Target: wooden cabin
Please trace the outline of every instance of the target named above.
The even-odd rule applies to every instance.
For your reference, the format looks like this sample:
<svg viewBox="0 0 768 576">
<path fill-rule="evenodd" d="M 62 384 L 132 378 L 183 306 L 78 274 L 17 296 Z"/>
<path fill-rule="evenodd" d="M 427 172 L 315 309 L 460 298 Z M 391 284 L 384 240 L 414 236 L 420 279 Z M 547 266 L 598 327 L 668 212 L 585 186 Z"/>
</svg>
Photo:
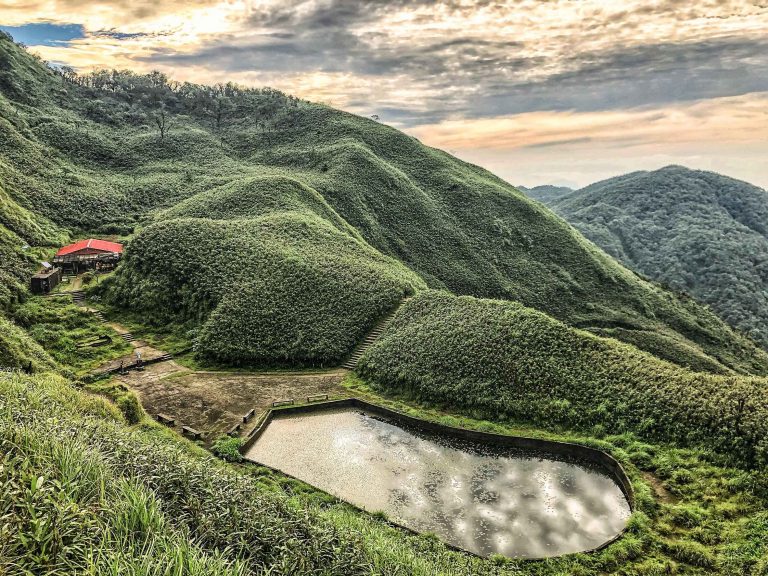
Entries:
<svg viewBox="0 0 768 576">
<path fill-rule="evenodd" d="M 43 295 L 50 292 L 62 281 L 62 272 L 61 268 L 54 268 L 34 275 L 31 279 L 30 288 L 33 294 Z"/>
<path fill-rule="evenodd" d="M 113 269 L 122 256 L 123 250 L 123 245 L 115 242 L 95 239 L 87 239 L 60 248 L 52 262 L 65 270 L 76 274 L 86 270 L 97 268 L 102 269 Z"/>
</svg>

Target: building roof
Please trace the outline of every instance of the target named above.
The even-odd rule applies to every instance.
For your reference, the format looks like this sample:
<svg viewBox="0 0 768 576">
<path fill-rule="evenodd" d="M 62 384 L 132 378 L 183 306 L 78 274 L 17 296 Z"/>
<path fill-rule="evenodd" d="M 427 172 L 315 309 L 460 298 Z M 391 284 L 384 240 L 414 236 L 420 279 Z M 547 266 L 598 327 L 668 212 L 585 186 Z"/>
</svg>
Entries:
<svg viewBox="0 0 768 576">
<path fill-rule="evenodd" d="M 122 244 L 113 242 L 95 239 L 87 239 L 62 247 L 56 254 L 57 257 L 74 253 L 82 250 L 89 249 L 106 252 L 121 253 L 123 252 L 123 248 Z"/>
</svg>

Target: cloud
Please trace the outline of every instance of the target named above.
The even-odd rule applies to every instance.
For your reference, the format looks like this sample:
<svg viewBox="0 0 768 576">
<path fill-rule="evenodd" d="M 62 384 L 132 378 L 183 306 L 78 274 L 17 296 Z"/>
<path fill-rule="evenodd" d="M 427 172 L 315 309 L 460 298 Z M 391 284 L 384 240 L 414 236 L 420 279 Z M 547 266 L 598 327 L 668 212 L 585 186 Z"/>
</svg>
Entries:
<svg viewBox="0 0 768 576">
<path fill-rule="evenodd" d="M 543 111 L 489 118 L 448 120 L 436 124 L 412 128 L 407 131 L 428 145 L 448 150 L 466 160 L 481 164 L 509 181 L 531 185 L 562 182 L 583 186 L 600 179 L 639 169 L 653 169 L 674 163 L 722 172 L 768 188 L 768 173 L 765 169 L 766 137 L 768 133 L 768 92 L 733 97 L 712 99 L 655 108 L 585 112 L 563 111 Z"/>
<path fill-rule="evenodd" d="M 764 1 L 732 0 L 437 0 L 149 0 L 10 0 L 2 15 L 8 24 L 82 22 L 84 35 L 65 44 L 38 48 L 44 59 L 71 64 L 79 68 L 115 67 L 146 71 L 159 69 L 175 79 L 209 83 L 229 80 L 249 85 L 266 85 L 364 115 L 378 114 L 383 121 L 475 156 L 481 154 L 497 167 L 506 150 L 529 159 L 569 151 L 607 148 L 651 155 L 647 144 L 657 138 L 659 147 L 687 156 L 695 143 L 679 141 L 675 130 L 697 135 L 699 156 L 708 142 L 713 155 L 723 152 L 721 136 L 736 137 L 726 118 L 745 131 L 740 145 L 766 148 L 764 123 L 743 105 L 751 95 L 768 92 L 768 4 Z M 466 135 L 452 133 L 457 126 L 468 129 Z"/>
</svg>

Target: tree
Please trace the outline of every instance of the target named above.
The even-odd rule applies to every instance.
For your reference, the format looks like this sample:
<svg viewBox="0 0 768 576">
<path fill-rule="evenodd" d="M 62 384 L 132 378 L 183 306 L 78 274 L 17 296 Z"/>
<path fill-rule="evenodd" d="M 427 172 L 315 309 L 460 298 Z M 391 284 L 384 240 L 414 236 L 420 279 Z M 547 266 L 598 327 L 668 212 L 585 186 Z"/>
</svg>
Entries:
<svg viewBox="0 0 768 576">
<path fill-rule="evenodd" d="M 162 103 L 157 111 L 154 116 L 155 122 L 160 132 L 160 138 L 162 142 L 167 132 L 170 127 L 170 119 L 168 114 L 164 103 Z"/>
</svg>

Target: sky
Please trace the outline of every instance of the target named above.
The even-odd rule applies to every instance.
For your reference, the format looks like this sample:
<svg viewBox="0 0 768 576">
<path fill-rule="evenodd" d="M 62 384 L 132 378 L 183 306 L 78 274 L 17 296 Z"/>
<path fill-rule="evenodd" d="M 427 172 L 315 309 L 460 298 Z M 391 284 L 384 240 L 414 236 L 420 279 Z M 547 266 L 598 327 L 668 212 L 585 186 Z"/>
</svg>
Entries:
<svg viewBox="0 0 768 576">
<path fill-rule="evenodd" d="M 232 81 L 249 86 L 268 86 L 365 116 L 375 116 L 425 142 L 487 168 L 515 185 L 557 184 L 578 187 L 622 173 L 677 164 L 720 172 L 768 188 L 768 0 L 247 0 L 0 0 L 0 26 L 51 63 L 71 65 L 82 72 L 97 68 L 127 68 L 137 71 L 160 70 L 176 80 L 204 83 Z"/>
</svg>

